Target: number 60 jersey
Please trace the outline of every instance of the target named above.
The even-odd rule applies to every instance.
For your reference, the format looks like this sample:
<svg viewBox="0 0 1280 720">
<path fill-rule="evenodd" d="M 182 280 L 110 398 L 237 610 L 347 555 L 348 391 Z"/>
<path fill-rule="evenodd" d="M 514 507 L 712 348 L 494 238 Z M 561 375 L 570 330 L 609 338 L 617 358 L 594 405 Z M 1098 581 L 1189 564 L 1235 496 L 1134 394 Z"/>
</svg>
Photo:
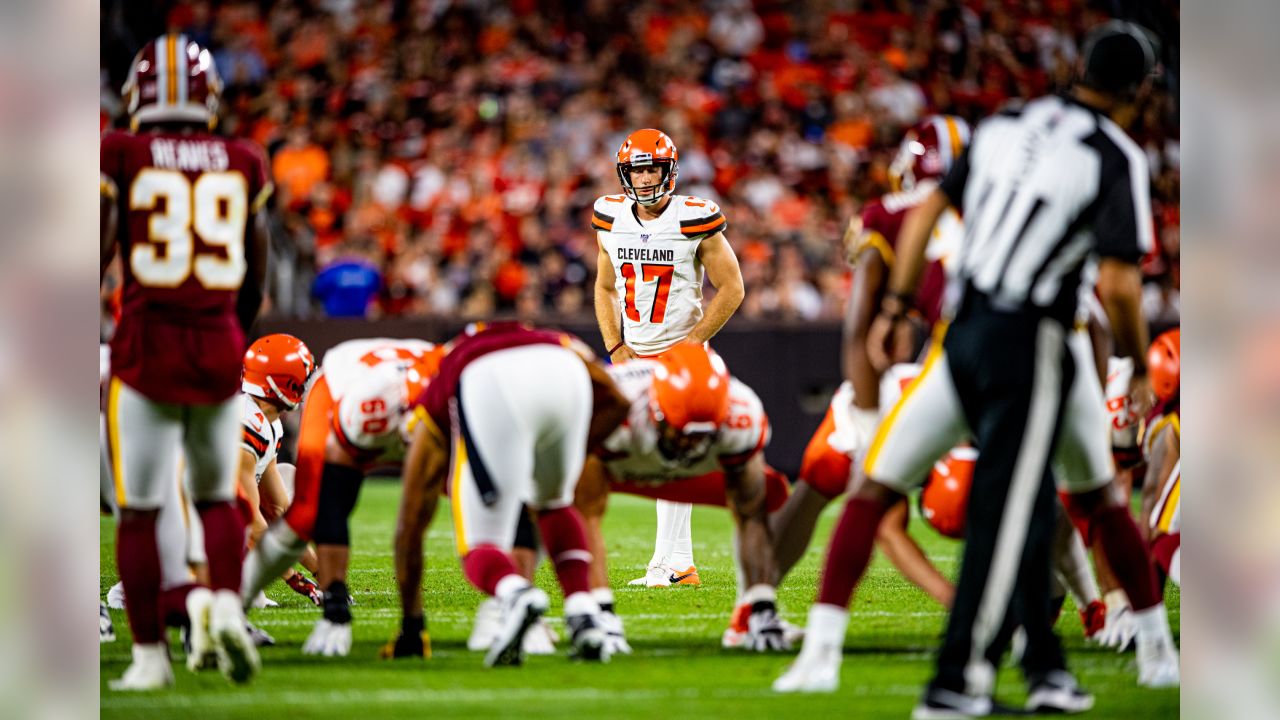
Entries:
<svg viewBox="0 0 1280 720">
<path fill-rule="evenodd" d="M 113 374 L 152 401 L 187 404 L 224 402 L 238 391 L 245 340 L 236 315 L 236 299 L 247 270 L 245 241 L 252 215 L 271 193 L 263 153 L 250 142 L 197 132 L 147 130 L 139 133 L 111 132 L 102 138 L 100 150 L 101 190 L 119 209 L 118 235 L 123 274 L 121 319 L 111 344 Z"/>
<path fill-rule="evenodd" d="M 591 225 L 597 232 L 601 246 L 609 256 L 615 271 L 615 286 L 623 306 L 622 324 L 625 341 L 638 355 L 655 355 L 684 339 L 703 315 L 702 292 L 704 272 L 696 253 L 702 240 L 724 230 L 727 222 L 718 205 L 710 200 L 674 194 L 660 218 L 642 223 L 637 217 L 632 200 L 623 195 L 608 195 L 596 199 Z"/>
</svg>

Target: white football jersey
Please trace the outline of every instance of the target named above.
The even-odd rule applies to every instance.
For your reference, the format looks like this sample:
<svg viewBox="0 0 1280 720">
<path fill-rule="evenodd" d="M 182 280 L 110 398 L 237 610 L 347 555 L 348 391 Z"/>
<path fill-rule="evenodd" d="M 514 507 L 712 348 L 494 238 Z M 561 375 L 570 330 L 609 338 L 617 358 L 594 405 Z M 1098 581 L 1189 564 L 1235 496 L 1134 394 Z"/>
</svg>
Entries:
<svg viewBox="0 0 1280 720">
<path fill-rule="evenodd" d="M 408 397 L 407 369 L 415 363 L 439 351 L 434 343 L 412 339 L 377 338 L 347 341 L 332 348 L 324 356 L 321 368 L 336 406 L 336 429 L 340 431 L 339 442 L 360 461 L 400 462 L 406 449 L 407 408 L 414 398 Z"/>
<path fill-rule="evenodd" d="M 260 482 L 266 469 L 277 455 L 283 436 L 283 424 L 279 418 L 270 422 L 251 396 L 242 393 L 243 407 L 241 447 L 255 457 L 255 479 Z"/>
<path fill-rule="evenodd" d="M 641 359 L 607 367 L 607 371 L 620 391 L 632 404 L 626 421 L 603 442 L 606 467 L 617 480 L 655 483 L 700 476 L 720 469 L 723 464 L 740 464 L 763 450 L 770 438 L 768 420 L 758 396 L 746 385 L 735 378 L 730 381 L 730 412 L 709 452 L 699 460 L 686 464 L 666 458 L 658 448 L 658 430 L 650 405 L 653 371 L 659 364 L 655 361 Z"/>
<path fill-rule="evenodd" d="M 640 355 L 655 355 L 684 339 L 703 316 L 702 291 L 705 272 L 696 252 L 702 240 L 726 229 L 728 223 L 716 202 L 691 196 L 673 195 L 662 215 L 655 220 L 640 222 L 635 211 L 635 202 L 623 195 L 608 195 L 596 199 L 591 226 L 596 230 L 600 244 L 609 255 L 615 271 L 615 285 L 621 305 L 623 337 L 627 345 Z"/>
</svg>

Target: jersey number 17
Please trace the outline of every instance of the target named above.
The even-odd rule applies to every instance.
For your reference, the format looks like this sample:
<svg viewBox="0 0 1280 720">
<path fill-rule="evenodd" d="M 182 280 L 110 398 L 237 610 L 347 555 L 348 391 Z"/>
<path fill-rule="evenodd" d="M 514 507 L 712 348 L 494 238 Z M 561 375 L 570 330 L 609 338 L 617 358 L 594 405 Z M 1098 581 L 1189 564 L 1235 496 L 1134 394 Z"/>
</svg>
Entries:
<svg viewBox="0 0 1280 720">
<path fill-rule="evenodd" d="M 650 323 L 659 324 L 663 322 L 674 269 L 672 265 L 646 263 L 639 265 L 641 282 L 657 282 L 649 320 Z M 636 305 L 635 296 L 637 277 L 636 267 L 631 263 L 623 263 L 621 270 L 625 283 L 625 291 L 624 306 L 627 318 L 634 322 L 641 321 L 640 313 Z"/>
</svg>

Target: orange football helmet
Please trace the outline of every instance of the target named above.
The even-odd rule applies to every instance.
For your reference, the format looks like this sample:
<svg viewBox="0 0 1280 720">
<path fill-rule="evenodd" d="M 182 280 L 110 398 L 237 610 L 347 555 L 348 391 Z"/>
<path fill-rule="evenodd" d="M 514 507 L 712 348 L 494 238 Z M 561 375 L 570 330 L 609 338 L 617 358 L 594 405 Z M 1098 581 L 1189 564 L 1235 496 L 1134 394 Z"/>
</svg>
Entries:
<svg viewBox="0 0 1280 720">
<path fill-rule="evenodd" d="M 135 57 L 122 90 L 134 131 L 144 122 L 180 122 L 206 124 L 210 130 L 216 125 L 222 83 L 211 53 L 188 36 L 181 34 L 167 34 L 154 39 L 142 48 Z"/>
<path fill-rule="evenodd" d="M 248 395 L 268 400 L 291 410 L 297 407 L 306 391 L 307 384 L 316 368 L 314 357 L 308 347 L 296 337 L 286 334 L 271 334 L 263 337 L 254 342 L 245 354 L 242 377 L 242 390 Z"/>
<path fill-rule="evenodd" d="M 967 504 L 972 484 L 973 473 L 978 451 L 970 446 L 958 446 L 934 466 L 920 496 L 920 510 L 925 519 L 942 535 L 956 539 L 963 539 L 966 526 Z"/>
<path fill-rule="evenodd" d="M 898 152 L 888 170 L 891 186 L 895 192 L 912 190 L 922 180 L 944 176 L 969 142 L 971 128 L 962 118 L 949 115 L 931 115 L 908 130 L 901 143 Z"/>
<path fill-rule="evenodd" d="M 1167 401 L 1178 394 L 1180 386 L 1180 329 L 1176 328 L 1163 333 L 1157 337 L 1149 349 L 1147 359 L 1149 375 L 1153 391 L 1161 401 Z"/>
<path fill-rule="evenodd" d="M 657 129 L 642 129 L 632 133 L 624 140 L 617 153 L 617 173 L 626 196 L 636 202 L 647 206 L 655 204 L 674 192 L 678 175 L 678 150 L 669 136 Z M 641 199 L 637 190 L 631 181 L 630 172 L 632 168 L 658 166 L 662 172 L 660 182 L 655 186 L 644 186 L 641 190 L 652 190 L 652 196 Z"/>
<path fill-rule="evenodd" d="M 714 433 L 728 416 L 729 404 L 730 376 L 721 357 L 704 346 L 691 343 L 680 343 L 656 358 L 659 364 L 653 376 L 653 411 L 656 419 L 683 433 Z"/>
</svg>

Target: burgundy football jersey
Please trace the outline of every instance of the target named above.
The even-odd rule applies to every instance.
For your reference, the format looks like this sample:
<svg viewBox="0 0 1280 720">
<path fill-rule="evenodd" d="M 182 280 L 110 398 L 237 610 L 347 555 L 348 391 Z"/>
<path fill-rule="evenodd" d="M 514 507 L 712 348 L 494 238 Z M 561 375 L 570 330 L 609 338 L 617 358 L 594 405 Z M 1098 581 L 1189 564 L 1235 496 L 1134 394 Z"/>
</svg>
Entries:
<svg viewBox="0 0 1280 720">
<path fill-rule="evenodd" d="M 877 247 L 887 264 L 892 264 L 893 254 L 897 252 L 899 235 L 907 211 L 922 202 L 927 193 L 904 192 L 887 195 L 869 202 L 865 205 L 861 215 L 863 237 L 862 244 Z M 915 301 L 914 308 L 930 327 L 936 322 L 941 313 L 946 284 L 946 272 L 939 261 L 929 261 L 923 271 Z"/>
<path fill-rule="evenodd" d="M 115 192 L 119 211 L 118 238 L 123 270 L 122 315 L 111 343 L 113 375 L 154 401 L 190 404 L 222 402 L 238 391 L 245 340 L 236 315 L 236 299 L 246 272 L 245 243 L 253 213 L 263 205 L 272 190 L 264 155 L 253 143 L 198 132 L 146 131 L 137 134 L 120 132 L 103 136 L 100 159 L 105 189 Z"/>
</svg>

